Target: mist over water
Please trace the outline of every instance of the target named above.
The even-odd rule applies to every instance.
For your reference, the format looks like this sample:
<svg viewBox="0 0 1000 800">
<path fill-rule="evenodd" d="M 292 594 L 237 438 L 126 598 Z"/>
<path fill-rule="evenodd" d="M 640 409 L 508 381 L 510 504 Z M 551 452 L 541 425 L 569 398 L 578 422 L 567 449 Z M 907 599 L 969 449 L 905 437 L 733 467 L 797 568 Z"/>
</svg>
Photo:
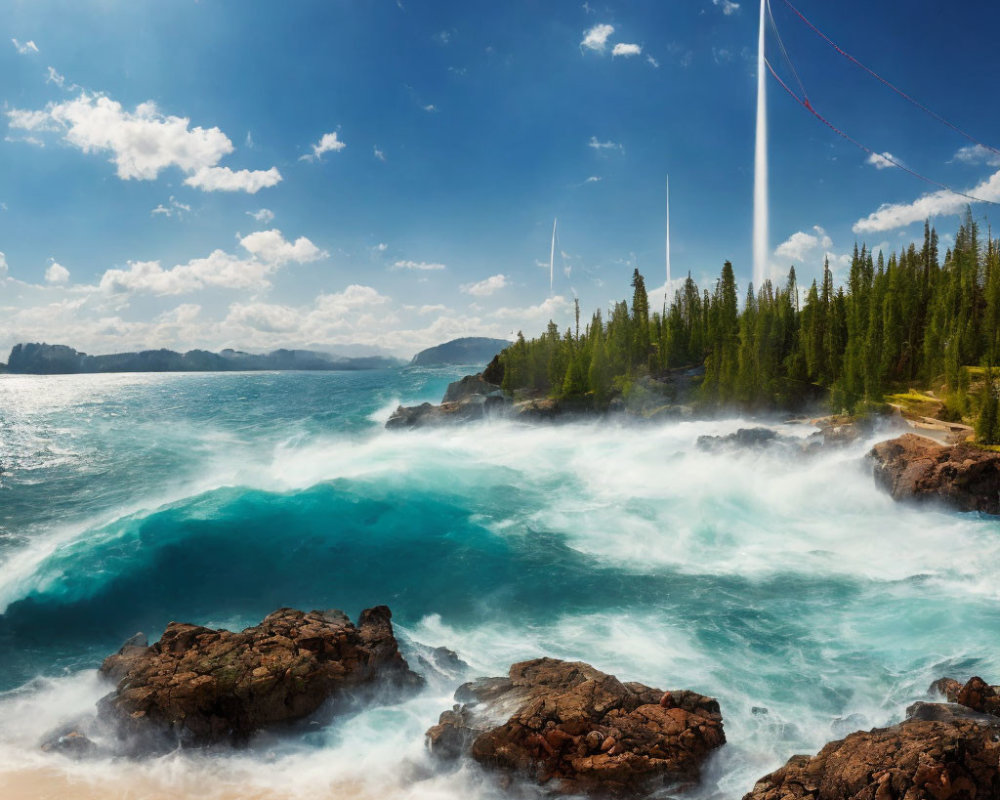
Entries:
<svg viewBox="0 0 1000 800">
<path fill-rule="evenodd" d="M 810 752 L 851 731 L 892 722 L 939 676 L 1000 675 L 1000 592 L 993 577 L 1000 552 L 1000 523 L 981 516 L 898 506 L 875 488 L 863 457 L 871 442 L 804 457 L 792 447 L 707 453 L 696 447 L 698 435 L 733 433 L 746 419 L 637 425 L 593 422 L 536 427 L 496 421 L 454 429 L 386 433 L 381 425 L 396 402 L 436 401 L 463 369 L 367 373 L 24 377 L 0 377 L 0 764 L 41 765 L 103 781 L 153 779 L 182 793 L 259 789 L 292 795 L 334 790 L 376 797 L 494 797 L 501 791 L 469 763 L 452 773 L 435 766 L 424 752 L 423 733 L 451 703 L 455 686 L 476 675 L 503 674 L 513 661 L 545 655 L 584 660 L 620 677 L 667 689 L 690 688 L 719 698 L 729 743 L 714 759 L 699 797 L 739 798 L 761 776 L 795 753 Z M 428 689 L 407 702 L 376 706 L 302 732 L 261 735 L 247 751 L 207 755 L 181 751 L 143 764 L 105 761 L 78 764 L 38 752 L 37 742 L 48 730 L 87 711 L 109 688 L 94 672 L 102 659 L 138 629 L 155 639 L 171 619 L 241 629 L 281 606 L 359 610 L 387 603 L 412 667 L 426 647 L 449 646 L 471 666 L 467 674 L 430 675 Z M 807 437 L 810 425 L 773 423 L 786 437 Z"/>
</svg>

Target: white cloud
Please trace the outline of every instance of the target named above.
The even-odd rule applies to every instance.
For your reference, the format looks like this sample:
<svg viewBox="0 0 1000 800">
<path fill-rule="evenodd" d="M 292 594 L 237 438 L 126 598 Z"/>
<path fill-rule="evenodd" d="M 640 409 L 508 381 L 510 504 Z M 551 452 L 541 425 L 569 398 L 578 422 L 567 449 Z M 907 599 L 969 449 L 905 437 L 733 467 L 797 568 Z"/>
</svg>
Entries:
<svg viewBox="0 0 1000 800">
<path fill-rule="evenodd" d="M 325 257 L 326 253 L 318 248 L 307 238 L 301 237 L 293 243 L 286 241 L 278 230 L 254 232 L 240 240 L 240 244 L 250 254 L 250 258 L 242 257 L 217 249 L 207 256 L 165 270 L 158 261 L 130 261 L 127 269 L 109 269 L 101 277 L 99 288 L 106 293 L 145 293 L 159 295 L 171 295 L 187 293 L 210 287 L 233 289 L 261 289 L 269 286 L 268 276 L 289 262 L 306 263 Z"/>
<path fill-rule="evenodd" d="M 585 183 L 594 183 L 599 182 L 603 179 L 599 176 L 589 176 L 585 181 Z"/>
<path fill-rule="evenodd" d="M 580 43 L 580 47 L 599 52 L 603 52 L 606 48 L 608 38 L 614 33 L 614 26 L 607 24 L 598 24 L 584 32 L 583 38 Z"/>
<path fill-rule="evenodd" d="M 275 216 L 273 212 L 266 208 L 262 208 L 256 211 L 249 211 L 245 213 L 251 217 L 256 221 L 263 224 L 267 224 L 274 220 Z"/>
<path fill-rule="evenodd" d="M 429 113 L 434 112 L 437 110 L 435 105 L 433 104 L 429 104 L 422 106 L 423 110 Z"/>
<path fill-rule="evenodd" d="M 243 191 L 255 195 L 260 189 L 273 187 L 282 181 L 282 176 L 279 170 L 275 167 L 265 170 L 251 170 L 243 169 L 234 171 L 228 167 L 202 167 L 183 182 L 187 185 L 207 191 Z"/>
<path fill-rule="evenodd" d="M 154 180 L 164 168 L 175 166 L 189 175 L 184 183 L 204 190 L 247 191 L 252 193 L 280 182 L 281 176 L 276 167 L 263 171 L 238 170 L 216 166 L 222 157 L 233 152 L 232 141 L 218 128 L 190 127 L 190 119 L 162 114 L 153 102 L 141 103 L 131 113 L 109 97 L 84 93 L 75 99 L 60 103 L 51 103 L 42 111 L 11 110 L 7 112 L 10 127 L 35 132 L 55 130 L 61 132 L 65 141 L 86 153 L 109 152 L 120 179 Z"/>
<path fill-rule="evenodd" d="M 647 55 L 646 60 L 649 65 L 655 68 L 659 68 L 660 64 L 658 60 L 651 55 Z"/>
<path fill-rule="evenodd" d="M 417 271 L 438 271 L 446 269 L 446 265 L 439 263 L 418 262 L 410 260 L 398 260 L 393 265 L 393 269 L 397 270 L 401 269 Z"/>
<path fill-rule="evenodd" d="M 621 56 L 626 57 L 636 56 L 641 54 L 642 48 L 640 45 L 632 43 L 616 43 L 612 51 L 612 56 L 615 57 Z"/>
<path fill-rule="evenodd" d="M 329 152 L 340 152 L 348 145 L 338 138 L 338 132 L 334 131 L 323 135 L 317 143 L 311 146 L 314 153 L 302 156 L 300 160 L 319 160 L 324 153 Z"/>
<path fill-rule="evenodd" d="M 833 246 L 833 242 L 822 227 L 814 226 L 812 234 L 800 231 L 793 234 L 775 249 L 774 255 L 780 259 L 801 263 L 814 254 L 817 249 L 828 250 Z"/>
<path fill-rule="evenodd" d="M 531 326 L 532 331 L 540 324 L 544 324 L 550 319 L 556 319 L 569 312 L 575 306 L 571 300 L 560 295 L 547 298 L 540 304 L 523 308 L 503 307 L 493 312 L 490 316 L 500 320 L 507 320 L 516 321 L 527 328 Z"/>
<path fill-rule="evenodd" d="M 11 41 L 19 54 L 26 55 L 39 52 L 39 50 L 35 43 L 31 40 L 22 43 L 17 38 L 12 38 Z"/>
<path fill-rule="evenodd" d="M 373 154 L 376 159 L 384 163 L 387 159 L 384 153 L 376 144 L 373 149 Z"/>
<path fill-rule="evenodd" d="M 624 153 L 624 146 L 611 140 L 605 141 L 601 141 L 596 138 L 596 136 L 592 136 L 588 142 L 588 146 L 593 149 L 600 151 L 617 149 Z"/>
<path fill-rule="evenodd" d="M 418 313 L 422 315 L 441 312 L 447 310 L 446 306 L 442 304 L 434 304 L 432 305 L 424 305 L 419 308 Z"/>
<path fill-rule="evenodd" d="M 984 163 L 991 166 L 1000 166 L 1000 153 L 978 144 L 964 147 L 959 150 L 954 156 L 954 160 L 965 163 L 974 164 Z"/>
<path fill-rule="evenodd" d="M 879 170 L 895 167 L 894 161 L 898 162 L 898 159 L 889 152 L 885 152 L 881 154 L 871 153 L 865 163 L 873 166 Z"/>
<path fill-rule="evenodd" d="M 463 285 L 459 288 L 462 292 L 476 297 L 486 297 L 507 286 L 507 279 L 505 275 L 501 274 L 497 274 L 478 282 Z"/>
<path fill-rule="evenodd" d="M 71 90 L 79 89 L 80 87 L 75 84 L 70 84 L 68 85 L 65 77 L 56 71 L 54 67 L 48 65 L 47 72 L 46 83 L 51 83 L 56 85 L 60 88 Z"/>
<path fill-rule="evenodd" d="M 375 247 L 374 249 L 379 252 L 385 252 L 389 246 L 385 243 L 378 243 Z"/>
<path fill-rule="evenodd" d="M 856 233 L 867 233 L 894 230 L 931 217 L 961 213 L 970 202 L 969 198 L 949 190 L 941 190 L 923 196 L 910 203 L 896 204 L 885 204 L 865 218 L 858 220 L 851 228 Z M 968 191 L 967 194 L 985 201 L 1000 202 L 1000 170 Z"/>
<path fill-rule="evenodd" d="M 158 215 L 166 217 L 181 217 L 185 214 L 191 212 L 191 206 L 177 201 L 174 196 L 170 196 L 166 206 L 161 203 L 151 211 L 151 215 Z"/>
<path fill-rule="evenodd" d="M 0 279 L 7 275 L 8 270 L 8 266 L 5 254 L 2 252 L 0 252 Z"/>
<path fill-rule="evenodd" d="M 70 276 L 70 271 L 65 267 L 57 262 L 53 261 L 45 272 L 45 281 L 50 284 L 64 284 L 68 283 Z"/>
<path fill-rule="evenodd" d="M 732 1 L 733 0 L 712 0 L 713 4 L 714 5 L 721 8 L 724 15 L 729 16 L 738 12 L 740 8 L 740 4 Z"/>
<path fill-rule="evenodd" d="M 308 263 L 326 257 L 327 253 L 319 248 L 306 237 L 300 237 L 292 243 L 284 239 L 280 231 L 276 229 L 254 232 L 240 239 L 241 246 L 254 256 L 269 264 L 284 264 L 289 262 Z"/>
</svg>

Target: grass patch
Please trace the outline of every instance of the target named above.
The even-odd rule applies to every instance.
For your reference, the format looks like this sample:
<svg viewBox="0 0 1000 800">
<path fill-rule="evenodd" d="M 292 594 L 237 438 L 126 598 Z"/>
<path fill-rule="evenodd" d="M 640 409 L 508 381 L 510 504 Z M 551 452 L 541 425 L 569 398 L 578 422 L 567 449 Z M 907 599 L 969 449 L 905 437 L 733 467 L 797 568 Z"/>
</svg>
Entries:
<svg viewBox="0 0 1000 800">
<path fill-rule="evenodd" d="M 944 404 L 940 399 L 911 390 L 907 392 L 887 395 L 885 397 L 886 402 L 899 406 L 904 417 L 934 417 L 940 412 Z"/>
</svg>

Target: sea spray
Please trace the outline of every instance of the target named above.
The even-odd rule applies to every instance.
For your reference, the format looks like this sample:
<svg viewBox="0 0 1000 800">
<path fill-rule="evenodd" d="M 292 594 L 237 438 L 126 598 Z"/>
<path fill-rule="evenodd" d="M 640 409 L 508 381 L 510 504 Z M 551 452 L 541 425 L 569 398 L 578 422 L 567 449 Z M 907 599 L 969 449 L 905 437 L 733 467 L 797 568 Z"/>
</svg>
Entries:
<svg viewBox="0 0 1000 800">
<path fill-rule="evenodd" d="M 94 677 L 99 661 L 139 628 L 154 639 L 171 619 L 239 629 L 281 605 L 343 609 L 353 616 L 363 607 L 387 602 L 409 659 L 424 647 L 448 646 L 471 666 L 465 675 L 433 680 L 422 695 L 295 733 L 262 734 L 248 750 L 204 756 L 186 751 L 141 766 L 163 787 L 290 796 L 326 791 L 383 797 L 498 797 L 497 784 L 470 763 L 453 772 L 435 766 L 424 753 L 423 733 L 452 702 L 454 688 L 470 676 L 504 674 L 512 661 L 545 655 L 584 660 L 621 678 L 715 695 L 722 705 L 729 743 L 709 765 L 703 795 L 736 798 L 792 753 L 813 751 L 850 731 L 890 723 L 941 674 L 1000 676 L 1000 655 L 982 632 L 1000 630 L 1000 600 L 991 568 L 1000 554 L 1000 524 L 979 515 L 897 505 L 875 487 L 863 457 L 871 440 L 804 455 L 812 426 L 771 423 L 785 439 L 765 449 L 705 451 L 696 444 L 702 435 L 726 435 L 756 422 L 734 419 L 632 425 L 603 421 L 554 426 L 491 422 L 468 426 L 389 433 L 374 419 L 390 402 L 435 399 L 456 373 L 404 372 L 373 376 L 213 376 L 120 380 L 90 391 L 86 413 L 68 392 L 39 412 L 20 399 L 26 418 L 68 430 L 87 450 L 104 449 L 108 459 L 64 461 L 34 450 L 40 471 L 93 514 L 66 526 L 6 521 L 15 534 L 0 557 L 6 612 L 0 618 L 0 649 L 7 691 L 0 695 L 0 760 L 10 768 L 42 764 L 108 785 L 141 781 L 135 766 L 106 760 L 77 764 L 39 753 L 36 743 L 47 731 L 90 707 L 110 687 Z M 112 475 L 130 499 L 116 515 L 104 464 L 121 462 Z M 155 454 L 135 452 L 137 423 L 145 436 L 162 429 Z M 72 426 L 83 412 L 102 422 L 82 432 Z M 4 489 L 8 498 L 26 490 L 15 473 Z"/>
</svg>

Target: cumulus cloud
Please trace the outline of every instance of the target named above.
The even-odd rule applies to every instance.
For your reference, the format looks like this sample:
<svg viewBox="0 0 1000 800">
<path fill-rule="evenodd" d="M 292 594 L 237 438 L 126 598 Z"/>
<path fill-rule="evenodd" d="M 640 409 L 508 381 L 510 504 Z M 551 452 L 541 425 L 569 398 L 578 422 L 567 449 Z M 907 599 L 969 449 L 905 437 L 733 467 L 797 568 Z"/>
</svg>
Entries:
<svg viewBox="0 0 1000 800">
<path fill-rule="evenodd" d="M 49 284 L 57 284 L 59 285 L 68 283 L 70 276 L 70 272 L 66 267 L 53 260 L 45 272 L 45 281 Z"/>
<path fill-rule="evenodd" d="M 300 160 L 320 160 L 323 154 L 329 152 L 340 152 L 347 146 L 346 143 L 339 139 L 337 130 L 323 135 L 317 143 L 312 145 L 312 154 L 303 155 Z"/>
<path fill-rule="evenodd" d="M 0 279 L 4 278 L 7 274 L 8 270 L 8 266 L 5 254 L 2 252 L 0 252 Z"/>
<path fill-rule="evenodd" d="M 189 175 L 184 183 L 204 190 L 245 191 L 252 193 L 281 181 L 281 174 L 276 168 L 261 171 L 239 170 L 216 166 L 219 161 L 234 150 L 232 142 L 219 128 L 191 127 L 189 118 L 162 114 L 154 102 L 141 103 L 131 112 L 109 97 L 84 92 L 75 99 L 59 103 L 51 103 L 42 111 L 9 110 L 7 114 L 11 128 L 34 132 L 59 131 L 65 141 L 86 153 L 109 152 L 120 179 L 154 180 L 167 167 L 177 167 Z"/>
<path fill-rule="evenodd" d="M 608 39 L 614 32 L 614 27 L 609 24 L 598 24 L 585 31 L 582 39 L 580 43 L 580 47 L 599 52 L 603 52 L 606 48 Z"/>
<path fill-rule="evenodd" d="M 184 184 L 206 191 L 243 191 L 255 195 L 260 189 L 273 187 L 282 181 L 282 176 L 276 166 L 266 170 L 251 170 L 243 169 L 234 171 L 228 167 L 204 167 L 185 179 Z"/>
<path fill-rule="evenodd" d="M 885 152 L 881 154 L 873 153 L 867 158 L 866 163 L 873 166 L 879 170 L 895 167 L 898 159 L 889 152 Z"/>
<path fill-rule="evenodd" d="M 249 211 L 245 213 L 256 221 L 263 224 L 267 224 L 274 220 L 275 216 L 273 212 L 266 208 L 262 208 L 256 211 Z"/>
<path fill-rule="evenodd" d="M 827 251 L 833 246 L 833 242 L 821 226 L 813 226 L 814 234 L 800 231 L 793 234 L 775 249 L 774 254 L 779 259 L 802 263 L 819 249 Z"/>
<path fill-rule="evenodd" d="M 17 38 L 12 38 L 11 41 L 19 54 L 23 55 L 27 55 L 40 52 L 34 41 L 30 40 L 21 43 Z"/>
<path fill-rule="evenodd" d="M 648 64 L 654 68 L 659 68 L 660 64 L 658 60 L 651 55 L 647 55 L 646 60 Z"/>
<path fill-rule="evenodd" d="M 603 179 L 599 176 L 589 176 L 584 183 L 594 183 L 599 182 Z"/>
<path fill-rule="evenodd" d="M 641 54 L 642 48 L 640 45 L 632 43 L 616 43 L 613 48 L 612 52 L 612 56 L 615 57 L 621 56 L 626 57 L 636 56 Z"/>
<path fill-rule="evenodd" d="M 732 1 L 733 0 L 712 0 L 713 4 L 721 9 L 724 15 L 730 16 L 738 12 L 740 8 L 740 4 Z"/>
<path fill-rule="evenodd" d="M 278 230 L 255 232 L 241 239 L 240 244 L 251 256 L 243 257 L 217 249 L 204 258 L 198 258 L 165 270 L 158 261 L 129 261 L 127 269 L 109 269 L 101 277 L 99 288 L 106 293 L 145 293 L 157 295 L 172 295 L 188 293 L 210 287 L 233 289 L 260 289 L 269 286 L 268 276 L 289 262 L 306 263 L 320 259 L 327 255 L 304 236 L 293 242 L 286 241 Z"/>
<path fill-rule="evenodd" d="M 1000 166 L 1000 154 L 995 150 L 977 144 L 964 147 L 959 150 L 955 155 L 954 160 L 964 163 L 973 164 L 978 164 L 983 163 L 992 166 Z"/>
<path fill-rule="evenodd" d="M 446 269 L 445 264 L 437 263 L 419 262 L 411 260 L 398 260 L 393 265 L 393 269 L 398 270 L 427 271 L 438 271 Z"/>
<path fill-rule="evenodd" d="M 859 220 L 853 225 L 852 230 L 859 234 L 892 230 L 904 227 L 931 217 L 961 213 L 969 202 L 969 198 L 949 190 L 941 190 L 923 196 L 910 203 L 892 204 L 884 204 L 878 210 Z M 1000 170 L 967 192 L 967 194 L 985 201 L 1000 202 Z"/>
<path fill-rule="evenodd" d="M 315 261 L 328 255 L 305 237 L 300 237 L 293 243 L 285 240 L 278 228 L 272 230 L 253 232 L 240 240 L 241 246 L 254 256 L 269 264 L 284 264 L 289 262 L 304 263 Z"/>
<path fill-rule="evenodd" d="M 437 110 L 435 105 L 433 104 L 429 104 L 422 106 L 423 110 L 429 113 L 435 112 Z"/>
<path fill-rule="evenodd" d="M 373 154 L 376 159 L 384 163 L 387 159 L 383 151 L 376 146 L 373 147 Z"/>
<path fill-rule="evenodd" d="M 548 320 L 560 318 L 574 308 L 573 301 L 559 294 L 548 298 L 536 305 L 525 307 L 502 307 L 493 312 L 490 316 L 500 320 L 506 320 L 515 321 L 527 327 L 530 325 L 536 327 L 541 324 L 545 324 Z"/>
<path fill-rule="evenodd" d="M 462 285 L 460 288 L 461 292 L 477 297 L 486 297 L 507 286 L 507 277 L 503 274 L 496 274 L 481 281 Z"/>
</svg>

